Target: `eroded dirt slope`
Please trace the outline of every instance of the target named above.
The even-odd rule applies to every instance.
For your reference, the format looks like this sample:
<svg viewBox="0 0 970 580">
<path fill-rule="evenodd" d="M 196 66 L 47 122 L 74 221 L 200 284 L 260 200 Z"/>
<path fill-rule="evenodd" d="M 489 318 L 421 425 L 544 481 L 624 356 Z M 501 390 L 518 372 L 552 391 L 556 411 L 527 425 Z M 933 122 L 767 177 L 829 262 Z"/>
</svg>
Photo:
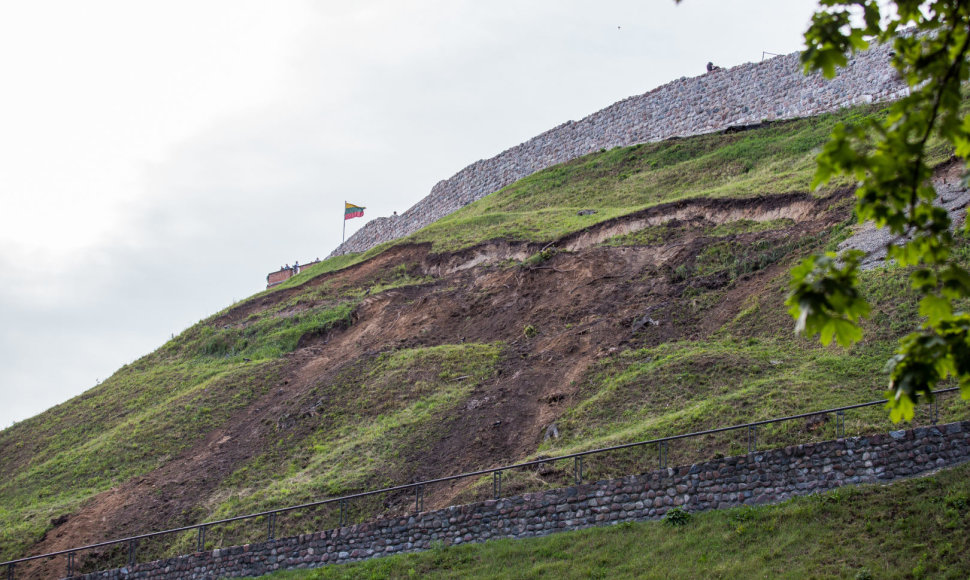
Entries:
<svg viewBox="0 0 970 580">
<path fill-rule="evenodd" d="M 782 256 L 735 277 L 715 268 L 708 272 L 698 265 L 699 256 L 715 241 L 770 248 L 818 234 L 848 218 L 844 194 L 822 201 L 807 195 L 794 194 L 742 200 L 697 200 L 669 204 L 601 224 L 550 244 L 539 245 L 498 240 L 452 254 L 433 254 L 429 245 L 398 246 L 362 264 L 316 278 L 307 284 L 363 288 L 389 268 L 403 267 L 428 282 L 368 295 L 358 306 L 348 327 L 304 338 L 299 349 L 282 359 L 281 380 L 215 432 L 153 472 L 126 482 L 89 500 L 78 512 L 59 522 L 31 552 L 43 553 L 198 521 L 201 506 L 217 503 L 224 478 L 268 448 L 283 435 L 294 438 L 321 428 L 314 389 L 359 360 L 396 349 L 467 343 L 503 343 L 505 351 L 497 375 L 478 386 L 462 409 L 443 419 L 435 437 L 383 475 L 389 481 L 405 482 L 448 475 L 519 460 L 535 452 L 547 429 L 568 406 L 578 380 L 599 356 L 625 347 L 704 337 L 737 315 L 745 298 L 763 291 L 768 282 L 789 267 L 795 254 Z M 213 326 L 244 325 L 251 314 L 286 302 L 299 288 L 272 293 L 239 305 L 213 322 Z M 610 246 L 602 242 L 665 223 L 673 233 L 665 239 L 641 244 Z M 775 228 L 712 238 L 712 227 L 740 220 L 785 222 Z M 445 505 L 464 488 L 454 486 L 437 490 L 425 500 L 428 509 Z M 695 302 L 696 289 L 721 291 L 720 300 L 699 310 Z M 61 573 L 62 562 L 42 563 L 30 571 L 39 577 Z M 403 511 L 406 498 L 390 499 L 387 510 Z M 683 268 L 694 268 L 695 275 L 683 276 Z M 312 301 L 293 308 L 313 308 Z"/>
</svg>

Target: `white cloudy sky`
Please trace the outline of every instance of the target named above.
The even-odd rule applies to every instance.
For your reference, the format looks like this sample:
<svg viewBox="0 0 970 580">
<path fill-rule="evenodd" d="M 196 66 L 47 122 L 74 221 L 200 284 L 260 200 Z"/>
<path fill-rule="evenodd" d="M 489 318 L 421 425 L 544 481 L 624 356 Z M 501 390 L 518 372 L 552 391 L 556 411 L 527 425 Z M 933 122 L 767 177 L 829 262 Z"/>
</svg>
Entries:
<svg viewBox="0 0 970 580">
<path fill-rule="evenodd" d="M 684 76 L 700 75 L 709 59 L 725 67 L 762 59 L 762 52 L 787 53 L 799 49 L 814 0 L 614 0 L 393 0 L 319 1 L 169 0 L 152 2 L 41 0 L 0 4 L 0 428 L 79 394 L 198 320 L 263 288 L 265 274 L 283 264 L 326 256 L 339 242 L 343 200 L 367 206 L 367 218 L 404 210 L 424 196 L 437 181 L 569 119 L 579 119 L 614 102 Z M 348 221 L 348 236 L 366 221 Z"/>
</svg>

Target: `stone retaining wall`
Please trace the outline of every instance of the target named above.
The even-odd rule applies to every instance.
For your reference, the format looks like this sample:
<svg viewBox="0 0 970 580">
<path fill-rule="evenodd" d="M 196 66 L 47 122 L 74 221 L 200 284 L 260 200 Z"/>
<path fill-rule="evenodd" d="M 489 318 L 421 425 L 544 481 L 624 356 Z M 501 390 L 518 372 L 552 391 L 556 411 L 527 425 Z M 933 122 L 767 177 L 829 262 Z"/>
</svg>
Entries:
<svg viewBox="0 0 970 580">
<path fill-rule="evenodd" d="M 970 421 L 797 446 L 651 472 L 646 474 L 459 506 L 288 538 L 199 553 L 82 576 L 85 580 L 135 578 L 155 579 L 216 578 L 261 575 L 275 570 L 302 568 L 355 561 L 384 555 L 429 549 L 433 544 L 452 545 L 501 538 L 521 538 L 629 521 L 658 519 L 675 505 L 692 512 L 740 505 L 778 502 L 794 496 L 833 489 L 844 485 L 890 481 L 970 460 Z"/>
<path fill-rule="evenodd" d="M 435 185 L 427 196 L 398 217 L 372 219 L 329 255 L 364 251 L 380 243 L 405 236 L 501 188 L 542 169 L 603 149 L 713 132 L 733 126 L 754 124 L 762 121 L 812 116 L 857 104 L 893 100 L 906 93 L 907 89 L 890 64 L 889 46 L 875 46 L 869 50 L 853 57 L 834 79 L 826 80 L 819 74 L 805 76 L 797 53 L 717 71 L 693 78 L 681 78 L 644 94 L 620 101 L 577 122 L 570 121 L 486 160 L 480 160 Z"/>
</svg>

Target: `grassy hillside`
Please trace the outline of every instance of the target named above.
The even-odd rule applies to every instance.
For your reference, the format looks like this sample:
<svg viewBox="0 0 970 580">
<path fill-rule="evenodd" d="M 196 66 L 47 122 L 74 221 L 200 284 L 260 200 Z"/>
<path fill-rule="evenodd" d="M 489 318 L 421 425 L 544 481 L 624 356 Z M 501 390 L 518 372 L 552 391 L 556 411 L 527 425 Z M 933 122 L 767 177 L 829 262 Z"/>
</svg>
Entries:
<svg viewBox="0 0 970 580">
<path fill-rule="evenodd" d="M 863 274 L 863 283 L 874 305 L 866 340 L 850 349 L 826 348 L 794 336 L 783 306 L 789 266 L 806 253 L 833 248 L 851 233 L 851 194 L 842 184 L 808 193 L 815 153 L 835 123 L 883 113 L 871 108 L 751 129 L 600 152 L 528 177 L 398 242 L 358 255 L 330 259 L 286 282 L 206 319 L 75 399 L 0 432 L 0 560 L 374 488 L 566 452 L 871 400 L 882 396 L 882 366 L 898 337 L 920 321 L 903 272 L 892 267 Z M 723 436 L 671 447 L 673 464 L 738 452 L 743 443 Z M 835 426 L 792 424 L 763 430 L 763 446 L 831 438 Z M 643 458 L 630 452 L 588 462 L 586 471 L 595 478 L 643 470 Z M 352 505 L 350 516 L 356 521 L 409 509 L 410 497 L 392 496 Z M 487 481 L 432 491 L 425 504 L 432 508 L 481 496 Z M 335 525 L 337 515 L 321 509 L 282 521 L 282 534 Z M 885 411 L 873 409 L 848 416 L 849 434 L 886 430 Z M 553 471 L 541 477 L 509 477 L 507 492 L 562 484 L 567 473 Z M 247 541 L 263 532 L 238 526 L 210 530 L 209 545 Z M 158 555 L 193 545 L 187 535 L 171 545 L 145 545 L 143 555 Z M 940 419 L 965 418 L 966 405 L 946 398 Z M 89 569 L 114 562 L 103 554 L 81 563 Z M 560 437 L 544 437 L 553 424 Z"/>
<path fill-rule="evenodd" d="M 850 121 L 854 114 L 844 113 L 768 125 L 758 130 L 727 134 L 714 134 L 604 151 L 577 159 L 534 174 L 440 220 L 412 236 L 410 240 L 431 242 L 439 250 L 453 250 L 475 244 L 483 239 L 504 238 L 545 242 L 609 219 L 628 214 L 643 208 L 687 198 L 717 198 L 775 194 L 808 190 L 814 170 L 816 150 L 839 120 Z M 582 209 L 597 210 L 593 215 L 576 215 Z"/>
<path fill-rule="evenodd" d="M 430 242 L 436 251 L 454 251 L 496 238 L 547 242 L 598 223 L 655 205 L 687 198 L 708 197 L 736 197 L 808 190 L 814 170 L 814 157 L 837 122 L 856 122 L 864 116 L 883 114 L 878 109 L 866 108 L 829 115 L 770 124 L 758 129 L 727 134 L 713 134 L 602 151 L 538 172 L 445 217 L 409 237 L 384 244 L 361 254 L 350 254 L 328 259 L 287 282 L 283 287 L 291 287 L 317 275 L 350 265 L 383 252 L 389 247 L 405 243 Z M 578 216 L 577 210 L 594 209 L 596 214 Z M 833 190 L 828 188 L 818 193 L 824 196 Z"/>
</svg>

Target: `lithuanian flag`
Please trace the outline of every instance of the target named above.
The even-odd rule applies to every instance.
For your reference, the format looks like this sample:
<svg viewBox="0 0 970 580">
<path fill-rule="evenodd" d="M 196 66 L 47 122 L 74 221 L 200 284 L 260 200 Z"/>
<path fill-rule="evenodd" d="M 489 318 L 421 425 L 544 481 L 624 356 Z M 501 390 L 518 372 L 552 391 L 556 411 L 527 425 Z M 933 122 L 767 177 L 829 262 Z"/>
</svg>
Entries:
<svg viewBox="0 0 970 580">
<path fill-rule="evenodd" d="M 363 217 L 365 207 L 358 206 L 345 202 L 345 220 L 359 217 Z"/>
</svg>

